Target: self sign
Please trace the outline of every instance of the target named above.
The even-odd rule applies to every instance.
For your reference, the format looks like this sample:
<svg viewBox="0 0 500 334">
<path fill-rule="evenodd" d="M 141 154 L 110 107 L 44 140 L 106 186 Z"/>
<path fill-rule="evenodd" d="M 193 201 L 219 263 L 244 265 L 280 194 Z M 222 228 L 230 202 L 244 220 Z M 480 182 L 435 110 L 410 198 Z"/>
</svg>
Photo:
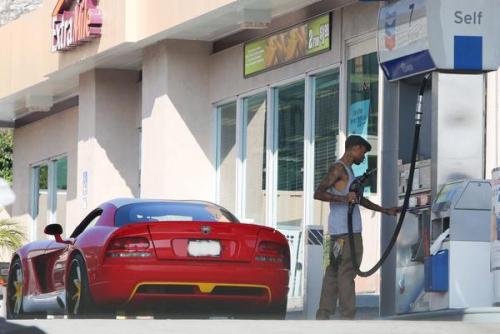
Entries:
<svg viewBox="0 0 500 334">
<path fill-rule="evenodd" d="M 483 17 L 483 13 L 482 11 L 476 12 L 476 11 L 470 14 L 465 14 L 464 12 L 460 11 L 456 11 L 455 14 L 455 21 L 453 21 L 457 24 L 463 24 L 463 23 L 467 24 L 480 25 Z"/>
</svg>

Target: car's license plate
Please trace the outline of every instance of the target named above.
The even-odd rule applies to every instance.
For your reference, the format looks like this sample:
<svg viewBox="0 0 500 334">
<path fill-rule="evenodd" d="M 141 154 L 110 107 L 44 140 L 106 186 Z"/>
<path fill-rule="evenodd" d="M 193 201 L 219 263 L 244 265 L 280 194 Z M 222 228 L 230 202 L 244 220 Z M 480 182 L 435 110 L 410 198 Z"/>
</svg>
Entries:
<svg viewBox="0 0 500 334">
<path fill-rule="evenodd" d="M 188 255 L 197 257 L 200 256 L 220 256 L 221 252 L 221 246 L 219 241 L 215 240 L 190 240 L 188 243 Z"/>
</svg>

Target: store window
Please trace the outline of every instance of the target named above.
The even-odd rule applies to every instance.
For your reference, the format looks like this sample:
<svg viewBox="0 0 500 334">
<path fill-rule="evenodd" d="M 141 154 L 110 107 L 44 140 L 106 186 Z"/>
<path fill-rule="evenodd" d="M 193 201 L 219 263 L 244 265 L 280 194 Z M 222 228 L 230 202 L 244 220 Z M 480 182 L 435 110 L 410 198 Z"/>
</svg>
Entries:
<svg viewBox="0 0 500 334">
<path fill-rule="evenodd" d="M 68 165 L 68 161 L 66 157 L 59 159 L 54 162 L 56 182 L 55 186 L 56 186 L 54 206 L 56 218 L 56 222 L 63 226 L 65 225 L 66 209 L 67 194 L 67 190 L 68 170 L 67 172 Z"/>
<path fill-rule="evenodd" d="M 330 166 L 339 158 L 339 154 L 338 150 L 339 146 L 339 71 L 337 69 L 313 76 L 312 80 L 313 94 L 314 128 L 314 189 L 316 189 L 321 181 L 328 172 Z M 320 201 L 314 201 L 314 224 L 319 225 L 326 221 L 329 213 L 329 207 L 328 203 Z"/>
<path fill-rule="evenodd" d="M 339 137 L 339 85 L 339 69 L 334 69 L 305 77 L 312 84 L 311 89 L 306 89 L 306 80 L 300 80 L 286 85 L 270 87 L 261 93 L 242 97 L 236 97 L 234 102 L 217 105 L 218 129 L 218 156 L 217 160 L 218 182 L 218 203 L 236 213 L 249 222 L 276 227 L 287 236 L 290 243 L 292 259 L 289 297 L 302 297 L 303 231 L 305 204 L 314 212 L 315 221 L 308 224 L 321 224 L 326 221 L 329 209 L 328 204 L 308 198 L 304 198 L 304 181 L 311 182 L 316 187 L 328 171 L 330 165 L 338 159 Z M 315 167 L 305 174 L 305 156 L 309 154 L 314 146 L 314 161 L 307 162 Z M 314 122 L 313 135 L 306 138 L 306 116 Z M 306 94 L 310 94 L 311 108 L 306 108 Z M 268 95 L 272 100 L 272 104 L 268 103 Z"/>
<path fill-rule="evenodd" d="M 277 188 L 276 199 L 277 226 L 283 228 L 295 227 L 300 228 L 302 223 L 304 206 L 303 200 L 304 160 L 304 114 L 305 84 L 303 80 L 289 85 L 280 87 L 274 89 L 277 118 L 276 133 L 277 143 Z"/>
<path fill-rule="evenodd" d="M 244 130 L 245 143 L 244 157 L 246 176 L 245 199 L 245 218 L 257 224 L 266 225 L 266 221 L 265 217 L 266 211 L 267 186 L 266 181 L 266 131 L 267 97 L 266 92 L 249 97 L 243 98 L 243 112 L 245 123 Z"/>
<path fill-rule="evenodd" d="M 221 205 L 233 213 L 235 213 L 236 197 L 236 161 L 237 157 L 236 136 L 236 102 L 234 101 L 217 107 L 219 123 L 219 128 L 218 132 L 219 136 L 218 155 L 217 161 L 218 171 L 218 181 L 219 204 Z"/>
<path fill-rule="evenodd" d="M 378 87 L 379 67 L 376 53 L 371 53 L 348 60 L 347 86 L 348 134 L 356 134 L 360 135 L 368 140 L 372 146 L 372 151 L 368 153 L 364 162 L 358 166 L 354 165 L 353 168 L 355 175 L 361 175 L 367 170 L 373 169 L 377 167 L 378 117 Z M 369 185 L 364 191 L 372 194 L 377 192 L 377 184 L 376 173 L 373 173 Z"/>
<path fill-rule="evenodd" d="M 65 227 L 68 173 L 68 161 L 66 156 L 61 158 L 48 160 L 32 167 L 32 204 L 31 213 L 34 223 L 32 231 L 32 239 L 36 240 L 48 238 L 44 233 L 44 227 L 49 224 L 57 223 Z"/>
<path fill-rule="evenodd" d="M 48 224 L 49 216 L 49 204 L 48 183 L 49 179 L 48 174 L 48 164 L 42 164 L 33 168 L 34 199 L 33 203 L 32 214 L 33 219 L 35 223 L 35 227 L 40 227 L 35 229 L 32 239 L 36 239 L 37 240 L 45 238 L 43 231 L 44 227 Z"/>
</svg>

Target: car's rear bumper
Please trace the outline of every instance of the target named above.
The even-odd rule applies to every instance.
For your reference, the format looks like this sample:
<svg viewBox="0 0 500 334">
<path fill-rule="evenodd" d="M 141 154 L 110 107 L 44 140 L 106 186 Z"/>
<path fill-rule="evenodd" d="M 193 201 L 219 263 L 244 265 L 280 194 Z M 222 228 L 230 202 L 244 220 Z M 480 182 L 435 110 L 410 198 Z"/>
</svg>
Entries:
<svg viewBox="0 0 500 334">
<path fill-rule="evenodd" d="M 233 263 L 182 264 L 168 261 L 164 263 L 127 265 L 113 264 L 103 264 L 96 275 L 96 279 L 90 286 L 92 298 L 96 304 L 117 307 L 122 307 L 166 301 L 183 303 L 188 300 L 200 303 L 219 303 L 229 305 L 235 305 L 243 303 L 249 306 L 253 305 L 263 307 L 281 303 L 287 297 L 289 274 L 288 270 L 269 267 L 257 267 L 250 264 Z"/>
</svg>

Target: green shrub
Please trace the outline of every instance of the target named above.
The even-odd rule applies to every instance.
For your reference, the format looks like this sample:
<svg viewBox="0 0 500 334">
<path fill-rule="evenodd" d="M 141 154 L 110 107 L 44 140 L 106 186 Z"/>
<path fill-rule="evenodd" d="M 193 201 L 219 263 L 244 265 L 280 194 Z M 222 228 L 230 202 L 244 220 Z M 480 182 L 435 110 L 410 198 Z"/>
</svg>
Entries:
<svg viewBox="0 0 500 334">
<path fill-rule="evenodd" d="M 0 177 L 4 179 L 12 185 L 12 169 L 13 147 L 13 137 L 12 130 L 8 129 L 0 129 Z"/>
</svg>

